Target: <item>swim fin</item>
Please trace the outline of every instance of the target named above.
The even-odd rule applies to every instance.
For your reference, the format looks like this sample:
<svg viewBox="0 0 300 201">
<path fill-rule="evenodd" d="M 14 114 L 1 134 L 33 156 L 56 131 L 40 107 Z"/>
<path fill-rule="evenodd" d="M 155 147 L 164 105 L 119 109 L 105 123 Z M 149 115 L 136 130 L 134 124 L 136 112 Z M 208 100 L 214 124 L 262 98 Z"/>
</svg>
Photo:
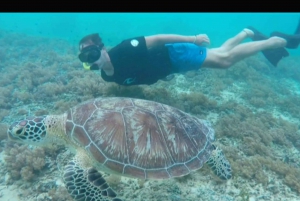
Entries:
<svg viewBox="0 0 300 201">
<path fill-rule="evenodd" d="M 265 57 L 272 65 L 276 67 L 279 61 L 283 58 L 289 56 L 289 55 L 288 51 L 284 48 L 283 47 L 281 48 L 271 49 L 267 50 L 263 50 L 262 52 Z M 265 40 L 269 38 L 258 31 L 258 30 L 251 26 L 248 27 L 246 27 L 254 32 L 254 36 L 252 38 L 253 41 Z"/>
<path fill-rule="evenodd" d="M 287 43 L 286 48 L 293 49 L 299 48 L 298 47 L 300 43 L 300 19 L 299 19 L 297 27 L 295 31 L 294 35 L 291 35 L 280 32 L 273 32 L 272 31 L 271 36 L 276 36 L 286 39 Z"/>
</svg>

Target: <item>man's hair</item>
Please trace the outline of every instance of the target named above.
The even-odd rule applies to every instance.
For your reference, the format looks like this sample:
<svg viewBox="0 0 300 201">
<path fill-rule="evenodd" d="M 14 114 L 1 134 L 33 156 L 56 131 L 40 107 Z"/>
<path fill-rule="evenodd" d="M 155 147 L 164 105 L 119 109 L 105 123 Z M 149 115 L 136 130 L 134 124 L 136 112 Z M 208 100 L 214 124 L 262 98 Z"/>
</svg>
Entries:
<svg viewBox="0 0 300 201">
<path fill-rule="evenodd" d="M 98 33 L 93 33 L 95 34 L 91 34 L 84 37 L 80 40 L 79 45 L 79 46 L 84 43 L 86 43 L 90 41 L 94 44 L 100 46 L 102 46 L 103 48 L 104 45 L 101 38 Z"/>
</svg>

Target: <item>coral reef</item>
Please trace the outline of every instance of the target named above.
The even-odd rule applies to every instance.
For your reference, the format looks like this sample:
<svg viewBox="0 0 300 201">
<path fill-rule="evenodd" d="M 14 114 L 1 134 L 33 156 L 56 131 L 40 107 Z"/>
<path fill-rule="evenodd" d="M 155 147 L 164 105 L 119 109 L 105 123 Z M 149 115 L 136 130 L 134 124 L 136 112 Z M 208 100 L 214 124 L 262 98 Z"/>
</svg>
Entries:
<svg viewBox="0 0 300 201">
<path fill-rule="evenodd" d="M 4 123 L 0 123 L 0 152 L 4 151 L 3 150 L 4 144 L 5 139 L 7 139 L 7 130 L 9 126 L 8 124 Z"/>
<path fill-rule="evenodd" d="M 8 147 L 4 150 L 6 155 L 4 159 L 6 163 L 5 164 L 8 171 L 10 175 L 13 180 L 17 180 L 21 178 L 26 181 L 30 181 L 34 179 L 35 178 L 36 179 L 41 170 L 45 167 L 45 154 L 44 149 L 40 148 L 37 148 L 33 150 L 31 150 L 26 146 L 28 145 L 22 145 L 20 146 L 16 144 L 15 143 L 12 147 Z"/>
<path fill-rule="evenodd" d="M 204 119 L 211 118 L 216 132 L 217 145 L 221 147 L 232 166 L 233 172 L 232 182 L 224 183 L 214 176 L 210 169 L 205 166 L 199 171 L 187 176 L 170 181 L 125 182 L 119 178 L 110 177 L 109 181 L 129 200 L 210 200 L 218 200 L 214 195 L 227 195 L 233 198 L 221 197 L 225 200 L 277 200 L 281 194 L 286 200 L 287 195 L 294 196 L 295 200 L 299 200 L 300 194 L 299 178 L 300 172 L 300 133 L 299 129 L 300 109 L 300 77 L 299 56 L 290 57 L 280 62 L 279 68 L 272 68 L 258 55 L 246 59 L 225 70 L 202 69 L 178 75 L 168 82 L 160 81 L 150 86 L 143 85 L 126 87 L 103 81 L 99 72 L 91 71 L 85 71 L 77 57 L 77 47 L 65 41 L 0 31 L 0 58 L 1 62 L 0 67 L 0 141 L 5 144 L 7 126 L 13 121 L 28 115 L 60 114 L 79 103 L 91 98 L 108 96 L 131 97 L 156 101 L 170 105 Z M 5 150 L 5 161 L 4 165 L 10 176 L 7 180 L 7 185 L 17 182 L 27 181 L 28 186 L 40 186 L 34 190 L 29 190 L 25 187 L 27 194 L 39 194 L 34 200 L 58 200 L 67 201 L 71 200 L 64 187 L 56 184 L 56 179 L 59 175 L 55 163 L 57 154 L 65 151 L 61 147 L 49 148 L 35 148 L 7 143 Z M 271 198 L 262 198 L 254 197 L 254 188 L 258 191 L 265 191 Z M 36 182 L 46 175 L 40 174 L 49 170 L 52 177 L 44 183 Z M 197 187 L 202 182 L 209 187 Z M 282 190 L 287 188 L 293 191 Z M 230 188 L 236 189 L 229 192 Z"/>
<path fill-rule="evenodd" d="M 51 199 L 51 201 L 73 201 L 73 200 L 66 189 L 67 188 L 61 187 L 56 187 L 58 188 L 54 188 L 50 190 L 48 194 Z"/>
<path fill-rule="evenodd" d="M 3 139 L 7 139 L 7 130 L 9 126 L 8 124 L 4 123 L 0 123 L 0 141 L 5 140 Z"/>
</svg>

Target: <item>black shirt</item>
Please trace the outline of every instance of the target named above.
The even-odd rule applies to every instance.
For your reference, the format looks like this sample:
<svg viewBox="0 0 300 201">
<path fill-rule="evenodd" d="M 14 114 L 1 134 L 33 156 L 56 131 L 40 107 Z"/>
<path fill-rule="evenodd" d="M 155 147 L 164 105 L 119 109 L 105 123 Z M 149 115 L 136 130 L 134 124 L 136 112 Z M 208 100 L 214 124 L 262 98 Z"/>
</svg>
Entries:
<svg viewBox="0 0 300 201">
<path fill-rule="evenodd" d="M 101 75 L 104 80 L 110 82 L 115 82 L 121 85 L 131 85 L 148 84 L 152 84 L 172 73 L 171 62 L 169 56 L 168 49 L 164 45 L 157 47 L 148 50 L 146 44 L 145 37 L 141 36 L 142 37 L 137 37 L 128 39 L 123 41 L 118 45 L 114 47 L 110 50 L 108 52 L 111 62 L 114 68 L 114 76 L 108 76 L 101 68 Z"/>
</svg>

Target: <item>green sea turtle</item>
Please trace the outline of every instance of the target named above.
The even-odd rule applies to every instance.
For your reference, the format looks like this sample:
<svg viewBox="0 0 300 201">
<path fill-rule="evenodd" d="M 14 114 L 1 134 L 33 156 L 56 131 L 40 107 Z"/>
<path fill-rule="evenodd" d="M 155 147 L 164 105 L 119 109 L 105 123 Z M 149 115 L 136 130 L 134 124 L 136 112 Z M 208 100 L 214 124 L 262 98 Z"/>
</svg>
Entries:
<svg viewBox="0 0 300 201">
<path fill-rule="evenodd" d="M 25 143 L 41 146 L 51 143 L 60 143 L 66 145 L 76 153 L 64 168 L 63 177 L 67 190 L 75 200 L 90 201 L 117 201 L 121 200 L 108 184 L 101 173 L 103 171 L 108 173 L 143 179 L 165 179 L 183 176 L 201 168 L 204 163 L 208 164 L 220 178 L 226 180 L 231 178 L 231 166 L 220 149 L 213 145 L 214 139 L 214 131 L 209 122 L 195 117 L 171 106 L 147 100 L 116 97 L 112 98 L 98 98 L 84 102 L 70 109 L 66 113 L 59 115 L 50 115 L 27 118 L 13 123 L 8 130 L 8 135 L 10 139 Z"/>
</svg>

